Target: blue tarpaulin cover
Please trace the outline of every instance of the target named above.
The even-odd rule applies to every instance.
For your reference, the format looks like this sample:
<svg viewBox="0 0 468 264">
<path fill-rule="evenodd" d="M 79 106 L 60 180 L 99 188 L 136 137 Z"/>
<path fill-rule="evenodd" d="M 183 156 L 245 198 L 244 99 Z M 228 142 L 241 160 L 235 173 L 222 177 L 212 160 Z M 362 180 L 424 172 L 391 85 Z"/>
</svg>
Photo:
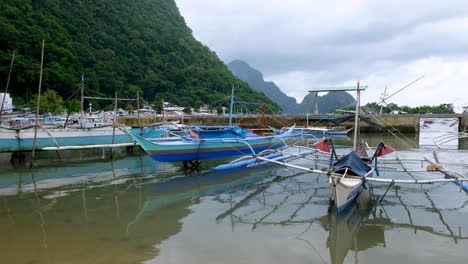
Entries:
<svg viewBox="0 0 468 264">
<path fill-rule="evenodd" d="M 347 174 L 352 175 L 363 176 L 371 170 L 371 169 L 355 152 L 351 152 L 339 159 L 335 162 L 333 168 L 333 172 L 342 174 L 344 173 L 347 168 L 348 170 Z"/>
</svg>

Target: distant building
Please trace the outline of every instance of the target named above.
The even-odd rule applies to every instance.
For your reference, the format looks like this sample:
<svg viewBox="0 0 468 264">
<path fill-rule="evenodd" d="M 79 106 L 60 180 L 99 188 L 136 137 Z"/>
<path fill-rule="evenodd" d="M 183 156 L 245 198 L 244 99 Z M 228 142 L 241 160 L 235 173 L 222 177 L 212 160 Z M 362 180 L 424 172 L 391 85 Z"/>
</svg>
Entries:
<svg viewBox="0 0 468 264">
<path fill-rule="evenodd" d="M 183 109 L 184 111 L 185 107 L 181 107 L 174 105 L 172 105 L 168 102 L 163 102 L 163 115 L 171 115 L 180 116 L 184 115 Z"/>
<path fill-rule="evenodd" d="M 463 106 L 465 107 L 461 107 L 464 109 L 463 113 L 468 113 L 468 106 Z"/>
<path fill-rule="evenodd" d="M 13 105 L 12 98 L 11 98 L 9 93 L 6 93 L 6 96 L 5 95 L 5 93 L 0 93 L 0 107 L 3 100 L 4 96 L 5 97 L 4 104 L 3 108 L 3 112 L 10 113 L 13 111 Z"/>
</svg>

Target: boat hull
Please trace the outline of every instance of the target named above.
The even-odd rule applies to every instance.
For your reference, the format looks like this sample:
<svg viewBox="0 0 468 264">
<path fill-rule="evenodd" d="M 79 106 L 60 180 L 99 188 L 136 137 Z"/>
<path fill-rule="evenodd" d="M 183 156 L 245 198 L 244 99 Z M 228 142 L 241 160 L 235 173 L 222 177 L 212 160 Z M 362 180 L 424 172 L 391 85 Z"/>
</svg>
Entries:
<svg viewBox="0 0 468 264">
<path fill-rule="evenodd" d="M 356 198 L 362 191 L 364 189 L 369 190 L 369 184 L 361 179 L 357 178 L 330 178 L 330 187 L 332 194 L 332 198 L 335 204 L 337 212 L 339 213 L 343 211 L 347 208 L 352 204 L 353 204 Z"/>
<path fill-rule="evenodd" d="M 37 130 L 35 149 L 39 150 L 46 147 L 96 145 L 111 144 L 132 143 L 132 141 L 124 132 L 119 129 L 115 129 L 114 143 L 113 140 L 114 129 L 109 126 L 104 127 L 90 128 L 83 129 L 79 128 L 66 128 L 60 129 L 54 128 L 45 130 L 41 128 Z M 32 151 L 35 134 L 34 128 L 22 129 L 17 130 L 11 129 L 0 128 L 0 152 Z M 155 130 L 148 132 L 151 137 L 157 137 L 163 133 Z M 134 133 L 140 133 L 140 129 L 132 129 Z"/>
<path fill-rule="evenodd" d="M 278 138 L 270 137 L 247 138 L 242 140 L 230 139 L 208 140 L 204 141 L 190 140 L 183 140 L 163 142 L 151 142 L 140 137 L 136 137 L 135 140 L 154 160 L 166 162 L 185 161 L 207 159 L 244 155 L 253 155 L 267 149 L 276 149 L 284 146 L 285 145 L 284 141 Z"/>
</svg>

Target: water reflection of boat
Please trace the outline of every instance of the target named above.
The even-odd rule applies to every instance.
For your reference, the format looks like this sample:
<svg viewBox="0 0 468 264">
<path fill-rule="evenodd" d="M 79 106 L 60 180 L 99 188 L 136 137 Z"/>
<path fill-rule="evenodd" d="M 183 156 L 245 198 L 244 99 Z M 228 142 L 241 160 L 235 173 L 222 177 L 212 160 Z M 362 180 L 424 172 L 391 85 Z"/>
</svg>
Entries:
<svg viewBox="0 0 468 264">
<path fill-rule="evenodd" d="M 7 196 L 27 192 L 32 192 L 35 188 L 44 190 L 51 189 L 73 184 L 94 183 L 101 183 L 131 176 L 131 175 L 141 173 L 150 173 L 155 172 L 158 168 L 160 172 L 176 170 L 171 164 L 165 164 L 155 163 L 149 156 L 131 155 L 115 160 L 111 160 L 107 157 L 94 156 L 95 159 L 81 160 L 79 155 L 71 155 L 67 157 L 68 162 L 64 163 L 60 161 L 48 161 L 43 164 L 38 160 L 34 168 L 2 168 L 0 175 L 0 196 Z"/>
<path fill-rule="evenodd" d="M 447 223 L 439 209 L 436 208 L 431 200 L 430 196 L 426 193 L 426 197 L 431 203 L 433 208 L 427 208 L 423 211 L 434 213 L 443 225 L 447 227 L 447 232 L 437 230 L 430 226 L 417 224 L 413 219 L 410 209 L 411 206 L 404 204 L 397 204 L 403 206 L 406 210 L 409 219 L 409 223 L 400 222 L 395 218 L 382 214 L 386 211 L 377 202 L 365 203 L 370 200 L 367 197 L 364 199 L 358 196 L 357 202 L 342 212 L 337 214 L 335 210 L 330 210 L 330 213 L 320 219 L 321 226 L 330 233 L 326 242 L 330 252 L 331 263 L 344 264 L 350 250 L 354 252 L 354 257 L 355 262 L 359 262 L 358 257 L 359 252 L 363 252 L 375 247 L 386 247 L 385 233 L 394 230 L 401 230 L 405 229 L 414 230 L 414 233 L 418 232 L 426 232 L 432 235 L 447 238 L 451 238 L 455 243 L 459 240 L 467 240 L 468 236 L 464 236 L 453 231 Z M 401 200 L 400 195 L 396 191 L 395 195 Z M 376 213 L 380 207 L 380 214 Z"/>
<path fill-rule="evenodd" d="M 384 228 L 380 227 L 361 228 L 368 219 L 369 214 L 371 210 L 370 196 L 370 192 L 362 191 L 356 199 L 356 203 L 353 204 L 344 211 L 339 213 L 335 210 L 330 210 L 330 212 L 321 223 L 324 228 L 330 232 L 327 241 L 327 247 L 329 247 L 331 263 L 343 263 L 349 251 L 353 250 L 357 256 L 357 252 L 366 250 L 377 245 L 385 245 Z"/>
<path fill-rule="evenodd" d="M 246 168 L 239 168 L 228 170 L 216 171 L 212 171 L 205 174 L 189 177 L 173 177 L 169 181 L 165 182 L 156 181 L 156 183 L 149 182 L 143 183 L 142 187 L 146 189 L 150 188 L 151 197 L 145 202 L 141 211 L 136 215 L 135 219 L 129 226 L 141 218 L 152 214 L 155 210 L 178 202 L 182 200 L 187 200 L 197 199 L 202 196 L 213 195 L 258 182 L 271 176 L 272 165 L 263 165 Z"/>
<path fill-rule="evenodd" d="M 99 263 L 141 263 L 154 257 L 158 252 L 152 246 L 172 236 L 181 230 L 180 219 L 187 216 L 190 212 L 185 204 L 175 208 L 162 208 L 158 211 L 161 215 L 144 219 L 134 226 L 130 235 L 125 233 L 127 224 L 134 216 L 134 212 L 139 209 L 145 195 L 140 188 L 135 188 L 135 182 L 143 180 L 137 175 L 122 181 L 93 182 L 84 181 L 79 184 L 71 184 L 63 186 L 59 189 L 44 189 L 35 188 L 30 192 L 19 194 L 15 197 L 3 197 L 0 209 L 0 231 L 2 235 L 0 245 L 9 249 L 2 254 L 2 263 L 68 263 L 72 258 L 75 263 L 96 263 L 97 258 Z M 31 173 L 31 178 L 35 180 L 35 174 Z M 30 249 L 26 254 L 24 248 Z M 112 169 L 106 172 L 113 174 Z"/>
</svg>

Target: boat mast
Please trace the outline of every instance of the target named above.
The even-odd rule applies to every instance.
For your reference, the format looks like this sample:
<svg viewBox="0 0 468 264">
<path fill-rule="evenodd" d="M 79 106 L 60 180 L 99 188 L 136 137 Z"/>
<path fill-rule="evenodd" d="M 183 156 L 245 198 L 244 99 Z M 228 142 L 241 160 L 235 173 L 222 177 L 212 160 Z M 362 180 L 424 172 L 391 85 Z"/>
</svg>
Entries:
<svg viewBox="0 0 468 264">
<path fill-rule="evenodd" d="M 44 51 L 45 41 L 43 38 L 42 45 L 41 57 L 40 72 L 39 83 L 38 90 L 37 101 L 35 118 L 34 135 L 32 149 L 32 160 L 36 159 L 35 158 L 35 153 L 37 134 L 38 122 L 40 106 L 41 89 L 42 77 L 43 69 Z"/>
<path fill-rule="evenodd" d="M 10 81 L 11 73 L 12 73 L 12 69 L 15 57 L 15 51 L 14 49 L 13 53 L 8 76 L 7 83 L 6 85 L 4 94 L 2 100 L 0 111 L 0 123 L 1 121 L 1 116 L 4 109 L 4 106 L 5 98 L 7 94 Z"/>
<path fill-rule="evenodd" d="M 114 109 L 113 126 L 112 143 L 113 144 L 115 144 L 115 131 L 117 123 L 117 111 L 118 97 L 117 90 L 115 93 Z"/>
<path fill-rule="evenodd" d="M 80 111 L 80 125 L 81 127 L 83 126 L 83 122 L 84 106 L 84 74 L 82 74 L 81 79 L 81 94 Z"/>
<path fill-rule="evenodd" d="M 230 104 L 229 121 L 229 127 L 233 126 L 232 125 L 232 114 L 233 110 L 234 98 L 234 84 L 232 84 L 232 90 Z"/>
<path fill-rule="evenodd" d="M 359 138 L 359 121 L 360 102 L 360 83 L 358 80 L 357 85 L 357 87 L 356 92 L 357 90 L 356 103 L 355 115 L 354 134 L 353 147 L 353 151 L 356 151 L 357 149 L 358 142 Z"/>
</svg>

